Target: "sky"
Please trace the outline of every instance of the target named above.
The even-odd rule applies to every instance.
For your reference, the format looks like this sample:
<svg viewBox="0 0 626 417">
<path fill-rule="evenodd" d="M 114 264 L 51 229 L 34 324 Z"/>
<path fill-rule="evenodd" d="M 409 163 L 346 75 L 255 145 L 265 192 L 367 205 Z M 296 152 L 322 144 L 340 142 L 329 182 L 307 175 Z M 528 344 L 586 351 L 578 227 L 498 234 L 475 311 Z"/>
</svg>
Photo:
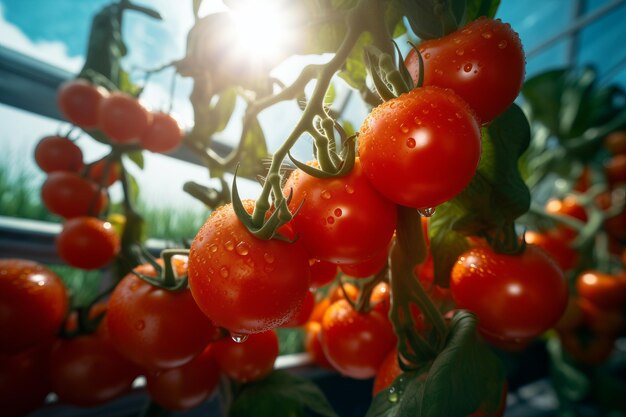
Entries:
<svg viewBox="0 0 626 417">
<path fill-rule="evenodd" d="M 110 0 L 0 0 L 0 44 L 76 73 L 83 63 L 91 16 Z M 125 16 L 123 32 L 130 51 L 124 62 L 125 68 L 152 68 L 181 57 L 184 53 L 187 33 L 193 22 L 191 0 L 180 1 L 162 0 L 143 1 L 135 0 L 140 4 L 150 5 L 164 15 L 164 21 L 155 21 L 137 13 L 129 13 Z M 544 40 L 562 31 L 571 19 L 573 1 L 557 0 L 527 0 L 523 1 L 503 0 L 498 15 L 518 32 L 527 51 L 532 50 Z M 191 180 L 203 183 L 207 181 L 206 171 L 201 167 L 193 166 L 161 156 L 148 154 L 145 171 L 137 174 L 147 199 L 155 204 L 172 204 L 176 202 L 188 207 L 199 207 L 181 192 L 163 199 L 163 189 L 180 190 L 184 181 Z M 594 63 L 605 74 L 625 59 L 626 52 L 616 46 L 616 39 L 623 39 L 626 34 L 626 7 L 620 7 L 611 15 L 587 28 L 579 38 L 580 63 Z M 0 124 L 12 128 L 0 130 L 0 145 L 12 151 L 14 155 L 29 154 L 40 137 L 68 126 L 0 105 Z M 295 103 L 284 103 L 262 113 L 261 122 L 267 133 L 270 150 L 276 149 L 289 133 L 299 113 Z M 539 71 L 566 64 L 567 43 L 561 42 L 527 61 L 527 75 L 531 76 Z M 143 99 L 154 108 L 165 108 L 168 102 L 171 73 L 166 72 L 152 77 Z M 191 120 L 191 107 L 187 98 L 190 90 L 190 81 L 178 77 L 173 111 L 187 125 Z M 275 75 L 286 81 L 294 78 L 300 68 L 312 59 L 294 58 L 275 70 Z M 78 141 L 89 159 L 94 159 L 106 152 L 105 148 L 86 137 Z M 358 106 L 358 100 L 353 100 L 348 108 L 357 126 L 367 110 Z M 311 146 L 310 139 L 303 138 L 295 153 L 301 159 L 309 159 Z M 239 136 L 237 123 L 233 123 L 218 139 L 233 143 Z M 210 13 L 225 8 L 220 0 L 204 0 L 202 14 Z M 588 11 L 592 11 L 612 0 L 587 0 Z M 245 197 L 254 198 L 258 187 L 244 187 Z M 612 80 L 626 84 L 626 74 L 623 70 Z M 26 169 L 36 170 L 31 158 L 27 158 Z M 316 57 L 319 63 L 328 57 Z"/>
</svg>

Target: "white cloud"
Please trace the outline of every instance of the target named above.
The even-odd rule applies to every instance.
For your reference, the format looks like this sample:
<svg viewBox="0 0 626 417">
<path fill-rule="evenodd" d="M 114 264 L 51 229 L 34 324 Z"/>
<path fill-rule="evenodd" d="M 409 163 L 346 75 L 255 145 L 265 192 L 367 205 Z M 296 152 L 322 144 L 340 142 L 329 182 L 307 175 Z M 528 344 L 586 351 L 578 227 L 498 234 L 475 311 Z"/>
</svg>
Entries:
<svg viewBox="0 0 626 417">
<path fill-rule="evenodd" d="M 34 58 L 41 60 L 58 67 L 73 72 L 78 72 L 81 68 L 84 62 L 84 58 L 80 56 L 69 56 L 66 45 L 61 42 L 55 41 L 42 41 L 34 42 L 23 33 L 20 28 L 6 20 L 4 14 L 4 10 L 0 2 L 0 33 L 2 33 L 0 43 L 9 48 Z"/>
</svg>

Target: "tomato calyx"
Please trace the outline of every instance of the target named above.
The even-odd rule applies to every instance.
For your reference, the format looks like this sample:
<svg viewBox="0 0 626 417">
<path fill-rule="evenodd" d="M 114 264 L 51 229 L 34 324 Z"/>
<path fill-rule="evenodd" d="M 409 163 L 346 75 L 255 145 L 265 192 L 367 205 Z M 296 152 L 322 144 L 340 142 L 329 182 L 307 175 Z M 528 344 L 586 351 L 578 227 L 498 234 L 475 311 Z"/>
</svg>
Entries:
<svg viewBox="0 0 626 417">
<path fill-rule="evenodd" d="M 496 253 L 499 253 L 509 255 L 515 255 L 523 253 L 526 246 L 525 238 L 519 238 L 515 229 L 515 223 L 512 221 L 506 223 L 499 228 L 482 232 L 481 234 Z"/>
<path fill-rule="evenodd" d="M 354 166 L 356 155 L 356 134 L 348 137 L 345 131 L 337 122 L 327 117 L 321 124 L 325 132 L 324 136 L 321 136 L 320 140 L 316 140 L 316 150 L 317 158 L 321 170 L 297 160 L 288 151 L 288 156 L 297 168 L 314 177 L 319 178 L 327 178 L 342 177 L 348 175 Z M 332 146 L 335 142 L 334 133 L 334 128 L 339 131 L 343 148 L 340 156 Z"/>
<path fill-rule="evenodd" d="M 414 84 L 413 80 L 404 63 L 404 60 L 396 43 L 393 43 L 397 52 L 397 59 L 395 63 L 392 56 L 379 50 L 379 49 L 373 46 L 369 46 L 365 48 L 365 59 L 366 65 L 371 76 L 377 93 L 383 101 L 387 101 L 396 98 L 402 94 L 408 92 L 417 86 L 421 86 L 421 83 Z M 421 68 L 423 65 L 422 57 L 418 50 L 418 55 Z"/>
<path fill-rule="evenodd" d="M 177 255 L 189 256 L 189 250 L 177 249 L 166 249 L 161 252 L 161 257 L 163 260 L 163 266 L 146 251 L 142 253 L 144 260 L 153 267 L 157 274 L 156 278 L 132 270 L 131 273 L 146 282 L 156 287 L 172 292 L 185 290 L 188 286 L 188 278 L 187 274 L 181 277 L 177 276 L 173 262 L 173 257 Z"/>
</svg>

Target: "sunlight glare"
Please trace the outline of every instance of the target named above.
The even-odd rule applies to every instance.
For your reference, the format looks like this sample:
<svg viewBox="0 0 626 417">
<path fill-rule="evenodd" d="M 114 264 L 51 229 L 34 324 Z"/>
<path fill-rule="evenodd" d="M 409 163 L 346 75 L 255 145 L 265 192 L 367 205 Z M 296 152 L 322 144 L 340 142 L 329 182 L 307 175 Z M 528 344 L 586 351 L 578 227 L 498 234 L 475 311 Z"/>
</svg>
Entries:
<svg viewBox="0 0 626 417">
<path fill-rule="evenodd" d="M 287 34 L 285 28 L 285 17 L 273 2 L 248 2 L 245 6 L 232 12 L 236 27 L 237 39 L 236 44 L 238 49 L 251 55 L 252 58 L 259 60 L 267 60 L 271 61 L 284 49 L 287 44 Z"/>
</svg>

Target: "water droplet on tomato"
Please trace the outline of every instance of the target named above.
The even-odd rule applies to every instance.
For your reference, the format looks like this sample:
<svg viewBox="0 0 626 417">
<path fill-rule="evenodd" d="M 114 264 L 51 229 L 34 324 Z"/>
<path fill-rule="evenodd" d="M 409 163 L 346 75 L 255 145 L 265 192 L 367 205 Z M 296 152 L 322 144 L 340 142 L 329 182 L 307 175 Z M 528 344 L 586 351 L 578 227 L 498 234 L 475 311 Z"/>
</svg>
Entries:
<svg viewBox="0 0 626 417">
<path fill-rule="evenodd" d="M 404 124 L 401 124 L 400 129 L 403 133 L 407 133 L 409 132 L 409 128 Z"/>
<path fill-rule="evenodd" d="M 429 208 L 418 209 L 418 212 L 421 216 L 426 217 L 430 217 L 435 214 L 436 209 L 433 207 Z"/>
<path fill-rule="evenodd" d="M 464 50 L 460 48 L 461 49 L 458 49 L 454 52 L 459 56 L 463 56 L 464 54 Z"/>
<path fill-rule="evenodd" d="M 427 53 L 423 55 L 424 60 L 425 59 L 429 59 L 431 56 L 431 54 L 429 53 Z"/>
<path fill-rule="evenodd" d="M 273 254 L 269 253 L 265 253 L 264 256 L 265 263 L 266 262 L 270 264 L 274 262 L 275 260 L 275 258 Z"/>
<path fill-rule="evenodd" d="M 344 186 L 345 192 L 349 194 L 353 194 L 354 193 L 354 189 L 351 185 L 347 184 Z"/>
<path fill-rule="evenodd" d="M 136 330 L 140 331 L 144 329 L 145 327 L 145 322 L 142 320 L 138 320 L 140 321 L 135 322 L 134 327 Z"/>
<path fill-rule="evenodd" d="M 456 112 L 455 115 L 458 119 L 461 119 L 462 118 L 462 114 L 458 112 Z"/>
<path fill-rule="evenodd" d="M 236 247 L 236 251 L 238 254 L 243 256 L 248 255 L 249 251 L 249 245 L 245 242 L 240 242 Z"/>
<path fill-rule="evenodd" d="M 224 278 L 228 277 L 229 275 L 229 271 L 228 267 L 224 266 L 223 265 L 220 269 L 220 275 Z"/>
<path fill-rule="evenodd" d="M 236 343 L 243 343 L 248 339 L 248 335 L 245 335 L 234 333 L 231 334 L 231 339 Z"/>
<path fill-rule="evenodd" d="M 498 43 L 498 47 L 501 49 L 502 49 L 506 48 L 508 44 L 506 40 L 502 40 Z"/>
<path fill-rule="evenodd" d="M 331 198 L 331 193 L 327 190 L 323 190 L 321 193 L 321 198 L 327 200 Z"/>
<path fill-rule="evenodd" d="M 230 240 L 229 240 L 224 243 L 225 250 L 231 251 L 233 250 L 235 246 L 233 242 Z"/>
<path fill-rule="evenodd" d="M 490 31 L 486 31 L 481 33 L 481 36 L 486 39 L 490 39 L 493 35 Z"/>
<path fill-rule="evenodd" d="M 468 63 L 464 65 L 463 70 L 466 72 L 471 72 L 473 68 L 473 65 L 470 63 Z"/>
<path fill-rule="evenodd" d="M 332 216 L 328 216 L 326 220 L 328 224 L 334 224 L 335 220 Z"/>
<path fill-rule="evenodd" d="M 410 137 L 406 139 L 406 146 L 409 148 L 415 148 L 416 144 L 416 140 L 414 138 Z"/>
<path fill-rule="evenodd" d="M 443 75 L 443 70 L 439 69 L 435 69 L 434 73 L 435 72 L 438 75 Z"/>
<path fill-rule="evenodd" d="M 129 288 L 131 292 L 133 292 L 137 290 L 141 286 L 141 282 L 137 281 L 136 281 L 132 283 Z"/>
<path fill-rule="evenodd" d="M 429 113 L 429 109 L 427 108 L 423 108 L 422 111 L 423 114 L 427 114 Z"/>
<path fill-rule="evenodd" d="M 336 208 L 334 211 L 334 215 L 337 217 L 341 217 L 343 213 L 342 214 L 342 209 L 340 208 Z"/>
<path fill-rule="evenodd" d="M 215 253 L 216 252 L 218 248 L 217 245 L 213 244 L 212 243 L 209 247 L 209 251 L 213 253 Z"/>
<path fill-rule="evenodd" d="M 393 387 L 388 390 L 388 397 L 387 397 L 389 402 L 394 403 L 398 401 L 399 400 L 399 396 L 398 394 Z"/>
</svg>

